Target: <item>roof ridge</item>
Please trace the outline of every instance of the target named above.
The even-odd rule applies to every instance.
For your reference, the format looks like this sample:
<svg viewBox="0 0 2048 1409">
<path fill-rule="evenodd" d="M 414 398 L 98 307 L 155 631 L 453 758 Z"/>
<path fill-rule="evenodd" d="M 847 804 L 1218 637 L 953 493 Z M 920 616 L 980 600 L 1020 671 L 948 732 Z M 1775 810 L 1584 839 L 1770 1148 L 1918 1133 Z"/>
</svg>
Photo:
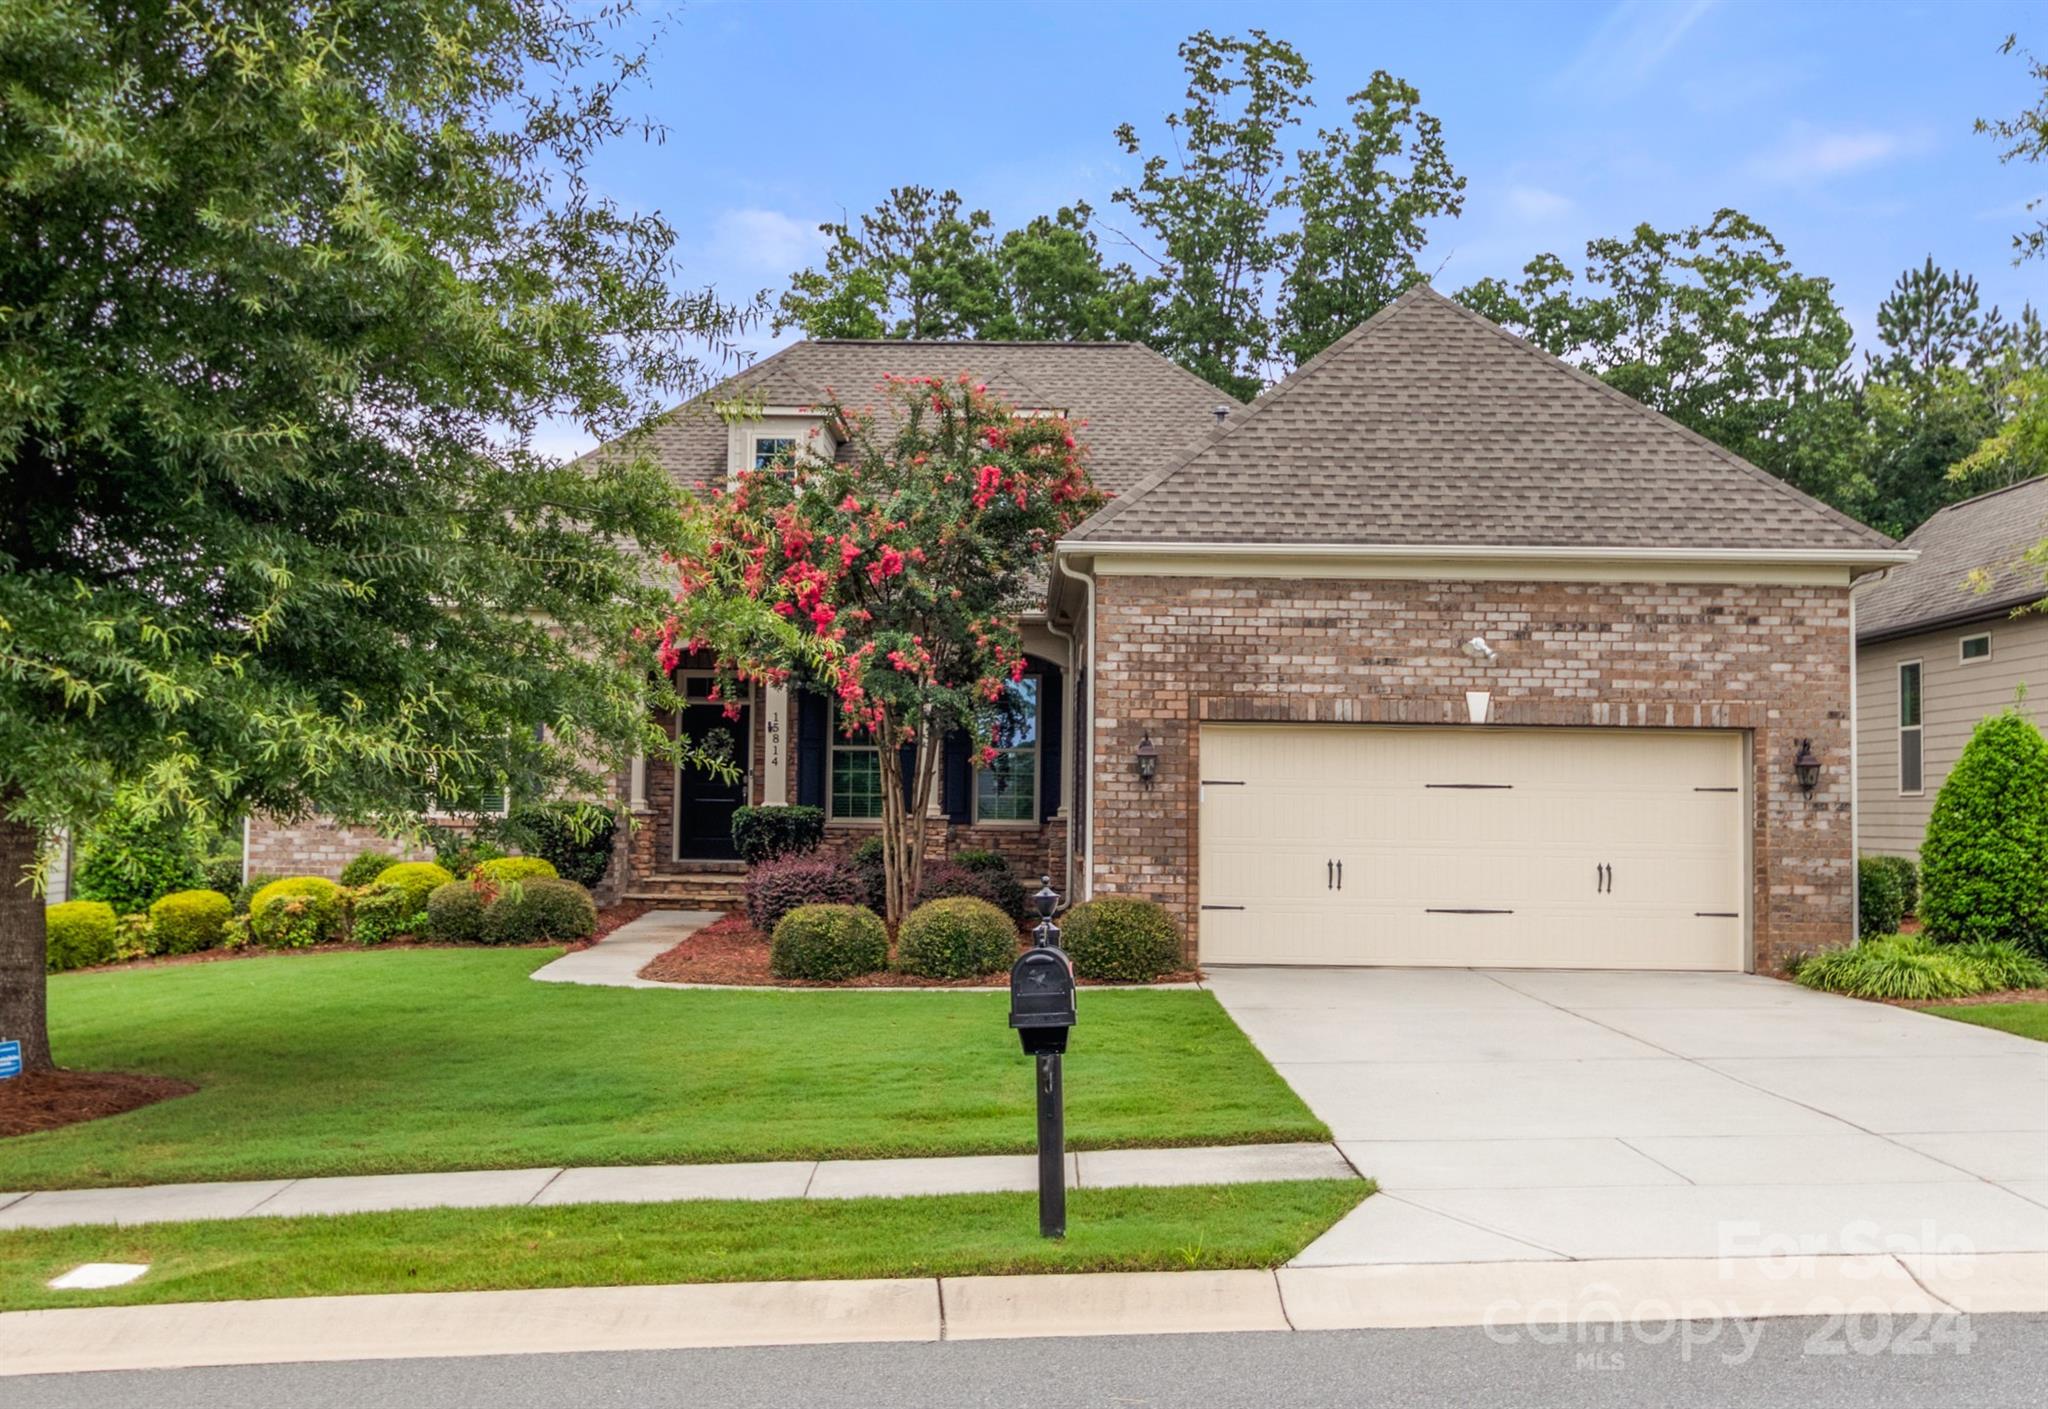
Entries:
<svg viewBox="0 0 2048 1409">
<path fill-rule="evenodd" d="M 1242 403 L 1248 414 L 1232 417 L 1176 459 L 1145 477 L 1064 536 L 1069 539 L 1085 539 L 1096 529 L 1116 519 L 1136 501 L 1157 489 L 1161 484 L 1242 427 L 1255 421 L 1258 416 L 1312 375 L 1341 348 L 1362 340 L 1368 332 L 1391 320 L 1392 313 L 1410 303 L 1419 290 L 1428 289 L 1427 283 L 1415 284 L 1304 363 L 1250 403 Z"/>
<path fill-rule="evenodd" d="M 1125 339 L 985 339 L 959 338 L 927 339 L 909 338 L 806 338 L 791 346 L 808 345 L 938 347 L 1030 347 L 1098 349 L 1115 350 L 1142 347 L 1152 350 L 1141 342 Z"/>
<path fill-rule="evenodd" d="M 1503 327 L 1462 304 L 1431 291 L 1437 301 L 1537 359 L 1542 364 L 1581 382 L 1665 431 L 1674 432 L 1704 448 L 1733 467 L 1763 483 L 1768 488 L 1789 497 L 1872 539 L 1875 546 L 1895 546 L 1897 541 L 1772 474 L 1711 439 Z"/>
</svg>

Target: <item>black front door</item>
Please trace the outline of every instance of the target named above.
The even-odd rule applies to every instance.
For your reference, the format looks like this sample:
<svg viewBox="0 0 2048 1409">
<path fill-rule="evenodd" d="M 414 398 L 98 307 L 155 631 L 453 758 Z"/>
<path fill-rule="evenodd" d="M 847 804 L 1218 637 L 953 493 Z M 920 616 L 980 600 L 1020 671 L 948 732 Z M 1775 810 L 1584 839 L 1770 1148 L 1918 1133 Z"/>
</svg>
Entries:
<svg viewBox="0 0 2048 1409">
<path fill-rule="evenodd" d="M 738 767 L 737 776 L 723 777 L 706 766 L 687 764 L 680 769 L 676 823 L 676 860 L 730 860 L 739 857 L 731 838 L 732 813 L 747 801 L 751 782 L 751 715 L 749 707 L 741 705 L 737 719 L 727 717 L 724 704 L 691 704 L 681 713 L 680 730 L 693 747 L 704 749 Z"/>
</svg>

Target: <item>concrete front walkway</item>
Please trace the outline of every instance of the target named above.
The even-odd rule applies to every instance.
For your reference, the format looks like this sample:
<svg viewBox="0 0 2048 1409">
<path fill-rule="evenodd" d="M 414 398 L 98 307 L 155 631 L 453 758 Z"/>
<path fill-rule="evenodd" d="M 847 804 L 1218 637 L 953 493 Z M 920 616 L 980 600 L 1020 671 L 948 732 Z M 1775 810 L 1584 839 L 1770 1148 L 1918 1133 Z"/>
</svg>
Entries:
<svg viewBox="0 0 2048 1409">
<path fill-rule="evenodd" d="M 655 910 L 630 921 L 593 946 L 564 955 L 530 974 L 537 981 L 635 988 L 666 988 L 675 986 L 641 979 L 639 970 L 697 930 L 723 917 L 723 912 L 675 910 Z"/>
<path fill-rule="evenodd" d="M 660 1202 L 692 1200 L 838 1199 L 1036 1190 L 1035 1155 L 869 1160 L 794 1161 L 654 1166 L 612 1166 L 353 1176 L 0 1194 L 0 1230 L 98 1224 L 124 1225 L 247 1217 L 278 1217 L 430 1208 Z M 1218 1147 L 1074 1152 L 1068 1155 L 1068 1182 L 1074 1188 L 1239 1183 L 1358 1177 L 1332 1145 L 1305 1143 Z"/>
<path fill-rule="evenodd" d="M 2048 1250 L 2048 1046 L 1994 1031 L 1749 975 L 1622 972 L 1231 968 L 1211 970 L 1207 986 L 1333 1133 L 1351 1162 L 1384 1189 L 1303 1252 L 1296 1265 L 1721 1257 L 1780 1252 L 2030 1252 Z"/>
<path fill-rule="evenodd" d="M 0 1313 L 0 1376 L 224 1365 L 744 1346 L 1460 1326 L 1509 1328 L 1643 1323 L 1647 1333 L 1668 1338 L 1683 1320 L 1695 1351 L 1737 1338 L 1727 1321 L 1783 1316 L 1850 1317 L 1851 1337 L 1895 1325 L 1918 1347 L 1945 1346 L 1939 1324 L 1953 1313 L 2048 1311 L 2048 1256 L 2021 1254 L 1960 1259 L 1880 1256 L 1821 1258 L 1791 1269 L 1778 1261 L 1542 1263 L 964 1277 L 397 1294 Z"/>
</svg>

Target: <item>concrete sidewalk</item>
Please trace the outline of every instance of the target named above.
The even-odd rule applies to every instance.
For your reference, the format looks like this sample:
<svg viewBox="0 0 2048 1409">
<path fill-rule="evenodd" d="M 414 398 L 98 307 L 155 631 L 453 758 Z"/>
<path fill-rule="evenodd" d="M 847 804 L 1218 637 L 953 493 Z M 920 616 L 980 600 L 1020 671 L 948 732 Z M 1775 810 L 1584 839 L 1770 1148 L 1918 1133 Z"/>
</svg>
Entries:
<svg viewBox="0 0 2048 1409">
<path fill-rule="evenodd" d="M 2048 1311 L 2048 1254 L 2006 1254 L 1967 1258 L 1875 1255 L 1825 1258 L 1485 1264 L 730 1284 L 405 1294 L 0 1313 L 0 1376 L 245 1364 L 862 1342 L 1464 1326 L 1495 1327 L 1643 1324 L 1669 1335 L 1676 1320 L 1695 1325 L 1764 1317 L 1904 1318 L 1908 1326 L 1954 1314 Z"/>
<path fill-rule="evenodd" d="M 436 1208 L 719 1200 L 824 1199 L 1025 1191 L 1037 1188 L 1035 1155 L 493 1170 L 0 1193 L 0 1230 L 99 1224 L 127 1225 L 247 1217 L 277 1217 Z M 1329 1144 L 1302 1143 L 1195 1148 L 1069 1152 L 1068 1175 L 1071 1187 L 1160 1186 L 1358 1177 L 1341 1153 Z"/>
<path fill-rule="evenodd" d="M 566 954 L 530 974 L 535 981 L 632 988 L 670 988 L 676 986 L 638 978 L 639 970 L 702 927 L 724 917 L 722 911 L 656 910 L 635 918 L 589 948 Z"/>
</svg>

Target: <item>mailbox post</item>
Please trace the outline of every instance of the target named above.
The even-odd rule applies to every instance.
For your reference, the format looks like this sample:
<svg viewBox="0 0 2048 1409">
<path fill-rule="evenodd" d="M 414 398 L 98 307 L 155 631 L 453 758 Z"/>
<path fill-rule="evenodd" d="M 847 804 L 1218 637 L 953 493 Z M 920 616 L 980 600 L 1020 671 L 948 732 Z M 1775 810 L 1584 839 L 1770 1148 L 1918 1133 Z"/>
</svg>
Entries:
<svg viewBox="0 0 2048 1409">
<path fill-rule="evenodd" d="M 1063 1238 L 1066 1230 L 1062 1058 L 1071 1028 L 1077 1020 L 1072 962 L 1058 947 L 1059 929 L 1052 919 L 1060 904 L 1047 876 L 1033 899 L 1041 919 L 1034 935 L 1034 947 L 1019 957 L 1012 969 L 1010 1026 L 1017 1031 L 1024 1051 L 1035 1057 L 1040 1225 L 1042 1237 Z"/>
</svg>

